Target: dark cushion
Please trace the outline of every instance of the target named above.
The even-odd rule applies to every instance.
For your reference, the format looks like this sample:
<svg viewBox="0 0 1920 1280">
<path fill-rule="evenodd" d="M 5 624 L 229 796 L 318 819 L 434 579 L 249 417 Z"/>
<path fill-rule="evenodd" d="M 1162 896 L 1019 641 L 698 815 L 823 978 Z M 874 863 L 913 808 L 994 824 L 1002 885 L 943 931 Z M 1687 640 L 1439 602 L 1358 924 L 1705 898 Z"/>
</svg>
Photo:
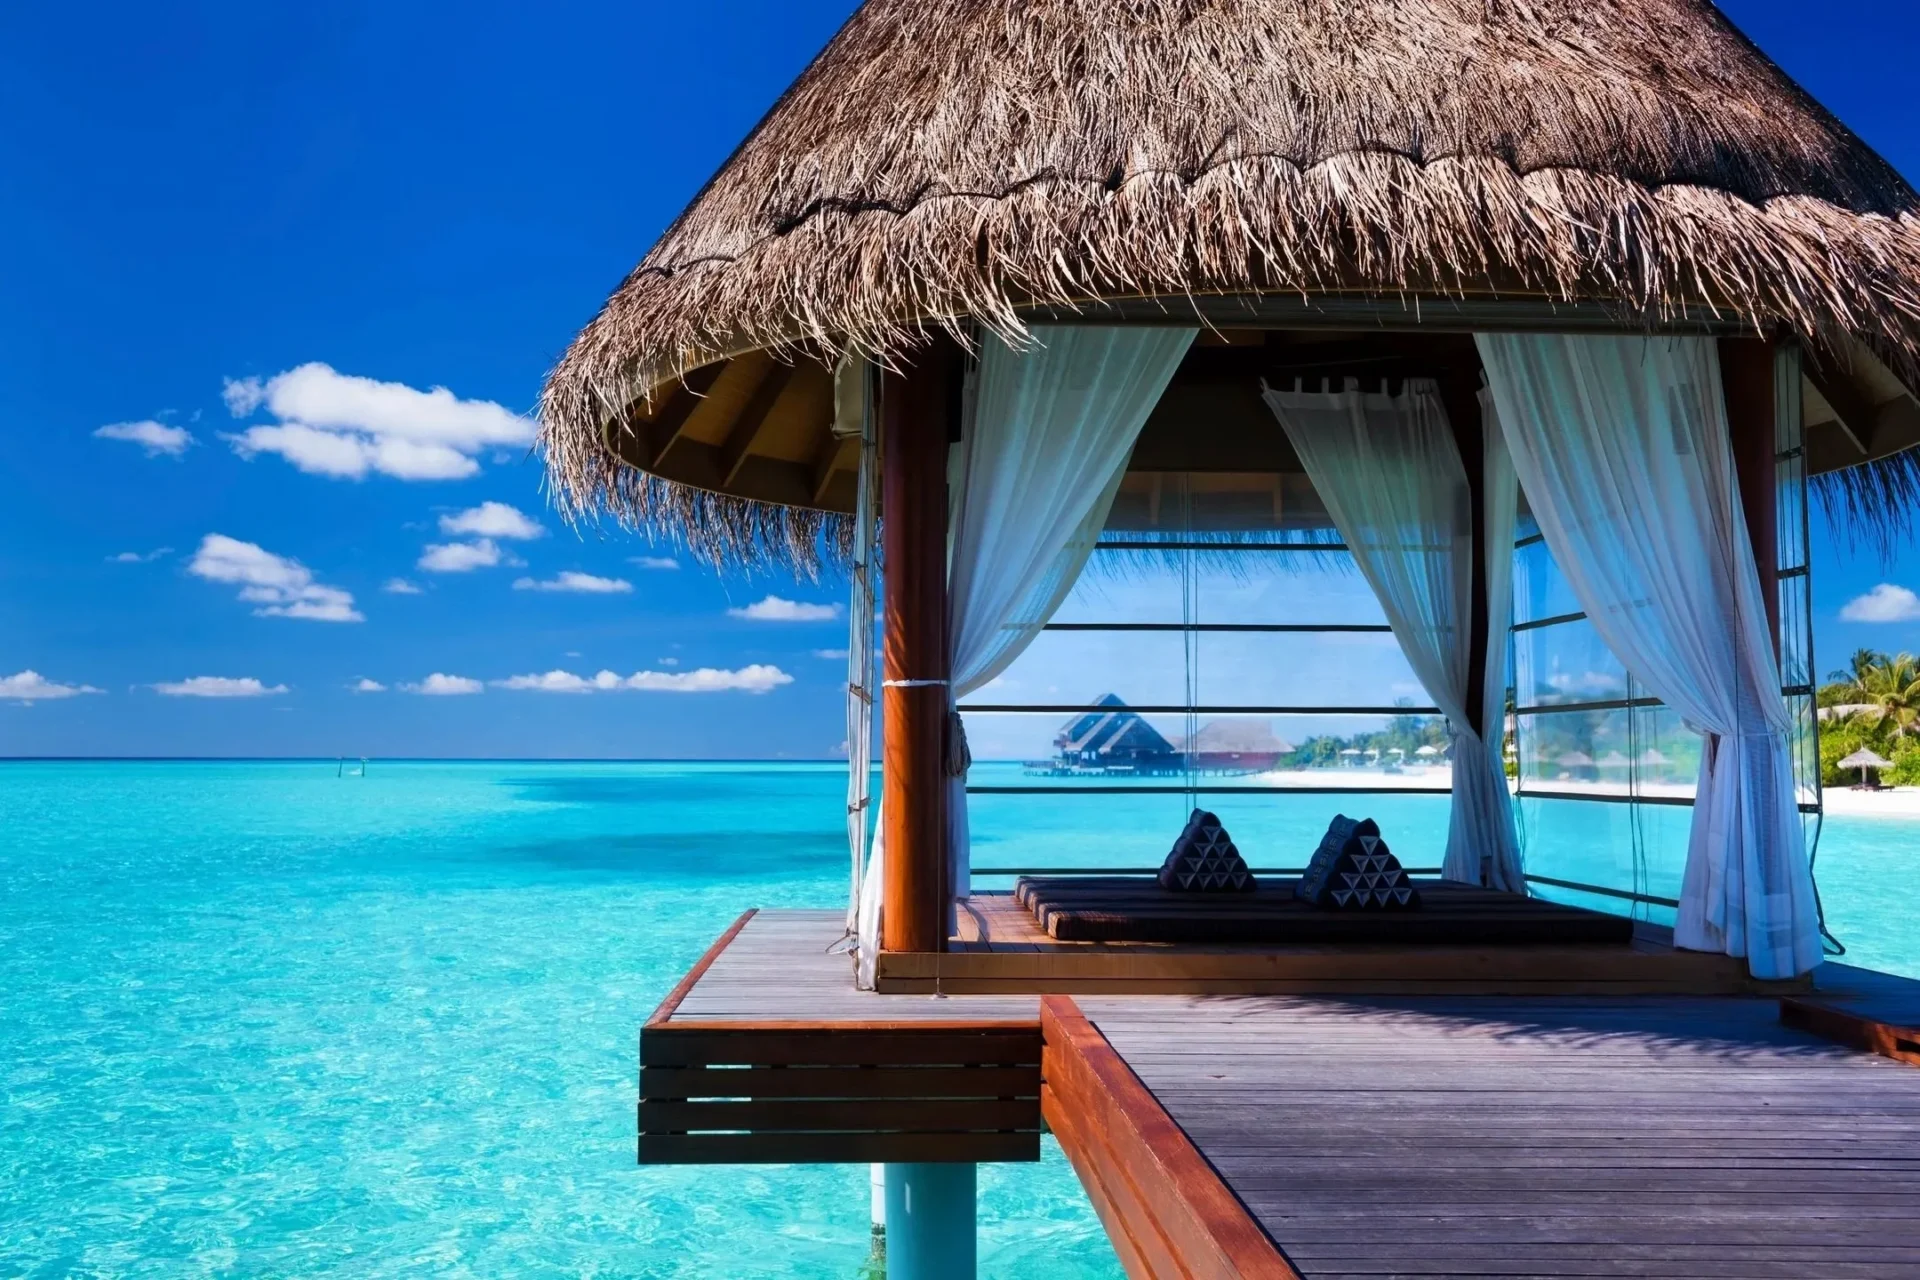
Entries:
<svg viewBox="0 0 1920 1280">
<path fill-rule="evenodd" d="M 1181 892 L 1251 892 L 1255 887 L 1255 880 L 1219 818 L 1210 812 L 1196 808 L 1158 871 L 1158 882 L 1163 889 Z"/>
<path fill-rule="evenodd" d="M 1379 833 L 1378 825 L 1371 820 L 1356 820 L 1337 815 L 1297 887 L 1295 895 L 1317 907 L 1336 910 L 1412 910 L 1421 906 L 1419 893 Z"/>
</svg>

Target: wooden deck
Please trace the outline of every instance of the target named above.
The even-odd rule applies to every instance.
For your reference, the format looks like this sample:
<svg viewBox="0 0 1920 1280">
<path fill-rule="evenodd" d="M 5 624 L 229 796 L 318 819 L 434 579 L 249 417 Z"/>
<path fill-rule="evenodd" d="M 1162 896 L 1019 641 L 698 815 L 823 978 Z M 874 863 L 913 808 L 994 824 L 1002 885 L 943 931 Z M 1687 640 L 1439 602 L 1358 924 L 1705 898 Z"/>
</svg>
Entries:
<svg viewBox="0 0 1920 1280">
<path fill-rule="evenodd" d="M 1299 1273 L 1310 1280 L 1368 1276 L 1491 1276 L 1834 1277 L 1920 1274 L 1920 1072 L 1879 1057 L 1849 1051 L 1781 1025 L 1773 1002 L 1751 1000 L 1079 999 L 1080 1008 Z"/>
<path fill-rule="evenodd" d="M 1068 1154 L 1130 1275 L 1332 1279 L 1401 1276 L 1753 1278 L 1920 1275 L 1920 1070 L 1798 1030 L 1788 1001 L 1750 998 L 1400 995 L 1294 996 L 940 996 L 856 992 L 848 958 L 827 950 L 842 932 L 839 913 L 781 911 L 747 917 L 688 976 L 642 1031 L 641 1160 L 651 1163 L 1035 1158 L 1042 1114 Z M 1817 990 L 1791 1000 L 1885 1026 L 1920 1007 L 1920 983 L 1829 965 Z"/>
<path fill-rule="evenodd" d="M 1326 944 L 1302 945 L 1066 941 L 1050 937 L 1011 893 L 977 893 L 963 904 L 958 931 L 946 953 L 882 953 L 877 968 L 879 988 L 887 993 L 1004 994 L 1696 994 L 1775 994 L 1808 989 L 1806 983 L 1762 984 L 1751 979 L 1742 960 L 1674 949 L 1666 931 L 1640 925 L 1628 945 L 1463 946 Z"/>
</svg>

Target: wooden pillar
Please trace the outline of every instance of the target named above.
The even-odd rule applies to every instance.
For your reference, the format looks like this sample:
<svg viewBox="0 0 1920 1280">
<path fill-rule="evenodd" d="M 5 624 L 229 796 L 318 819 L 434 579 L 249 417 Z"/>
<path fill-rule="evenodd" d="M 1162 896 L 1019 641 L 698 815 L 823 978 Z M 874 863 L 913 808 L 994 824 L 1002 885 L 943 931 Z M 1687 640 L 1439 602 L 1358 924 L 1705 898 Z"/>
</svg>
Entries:
<svg viewBox="0 0 1920 1280">
<path fill-rule="evenodd" d="M 883 891 L 882 948 L 889 951 L 930 952 L 945 950 L 948 885 L 945 747 L 949 666 L 946 607 L 947 461 L 955 363 L 950 345 L 940 343 L 913 354 L 913 364 L 883 373 L 881 390 L 883 646 L 883 814 L 886 840 Z"/>
<path fill-rule="evenodd" d="M 1491 631 L 1488 596 L 1485 506 L 1485 456 L 1484 427 L 1478 393 L 1477 367 L 1473 372 L 1450 375 L 1441 381 L 1441 395 L 1467 477 L 1470 509 L 1471 562 L 1469 662 L 1466 708 L 1471 728 L 1485 740 L 1489 727 L 1483 723 L 1488 650 Z M 1501 744 L 1491 743 L 1497 754 Z"/>
<path fill-rule="evenodd" d="M 1747 530 L 1759 576 L 1768 624 L 1777 659 L 1780 649 L 1780 617 L 1777 526 L 1775 343 L 1763 338 L 1721 338 L 1718 345 L 1733 464 Z"/>
</svg>

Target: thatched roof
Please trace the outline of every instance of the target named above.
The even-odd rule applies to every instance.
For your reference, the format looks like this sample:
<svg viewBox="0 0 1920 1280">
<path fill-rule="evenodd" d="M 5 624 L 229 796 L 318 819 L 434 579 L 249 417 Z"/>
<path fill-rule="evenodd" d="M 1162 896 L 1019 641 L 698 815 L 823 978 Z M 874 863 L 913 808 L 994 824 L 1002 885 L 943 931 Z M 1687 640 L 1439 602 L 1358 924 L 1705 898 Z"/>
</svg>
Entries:
<svg viewBox="0 0 1920 1280">
<path fill-rule="evenodd" d="M 1265 295 L 1338 320 L 1367 299 L 1595 303 L 1616 323 L 1655 325 L 1708 315 L 1786 327 L 1835 352 L 1870 351 L 1911 385 L 1920 357 L 1920 197 L 1888 164 L 1802 91 L 1705 0 L 868 0 L 574 340 L 544 389 L 540 416 L 561 502 L 691 534 L 709 552 L 800 556 L 843 504 L 829 495 L 848 458 L 787 425 L 830 412 L 832 360 L 847 348 L 886 354 L 942 326 L 962 335 L 973 322 L 1016 335 L 1035 308 L 1083 309 L 1099 300 Z M 738 432 L 700 394 L 728 394 Z"/>
</svg>

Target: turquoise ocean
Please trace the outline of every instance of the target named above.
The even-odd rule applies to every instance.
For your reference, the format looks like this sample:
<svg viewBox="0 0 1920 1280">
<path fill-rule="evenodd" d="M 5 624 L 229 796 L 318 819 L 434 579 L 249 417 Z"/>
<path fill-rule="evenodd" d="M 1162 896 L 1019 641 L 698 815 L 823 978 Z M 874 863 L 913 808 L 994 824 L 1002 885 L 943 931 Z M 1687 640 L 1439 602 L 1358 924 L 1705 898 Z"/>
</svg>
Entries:
<svg viewBox="0 0 1920 1280">
<path fill-rule="evenodd" d="M 0 773 L 0 1277 L 858 1277 L 868 1251 L 866 1168 L 639 1169 L 633 1159 L 637 1026 L 718 932 L 749 906 L 841 907 L 845 902 L 844 767 L 827 765 L 373 762 L 365 777 L 338 777 L 332 762 L 6 762 Z M 981 797 L 974 806 L 975 865 L 1148 865 L 1184 817 L 1179 797 Z M 1910 857 L 1920 820 L 1828 818 L 1818 865 L 1830 923 L 1859 963 L 1920 976 L 1920 897 Z M 1042 1162 L 982 1170 L 981 1275 L 1117 1278 L 1120 1269 L 1069 1167 L 1050 1140 Z M 1297 864 L 1334 802 L 1301 796 L 1223 807 L 1255 864 Z M 1437 864 L 1446 821 L 1445 798 L 1383 795 L 1357 802 L 1381 821 L 1409 865 Z"/>
</svg>

